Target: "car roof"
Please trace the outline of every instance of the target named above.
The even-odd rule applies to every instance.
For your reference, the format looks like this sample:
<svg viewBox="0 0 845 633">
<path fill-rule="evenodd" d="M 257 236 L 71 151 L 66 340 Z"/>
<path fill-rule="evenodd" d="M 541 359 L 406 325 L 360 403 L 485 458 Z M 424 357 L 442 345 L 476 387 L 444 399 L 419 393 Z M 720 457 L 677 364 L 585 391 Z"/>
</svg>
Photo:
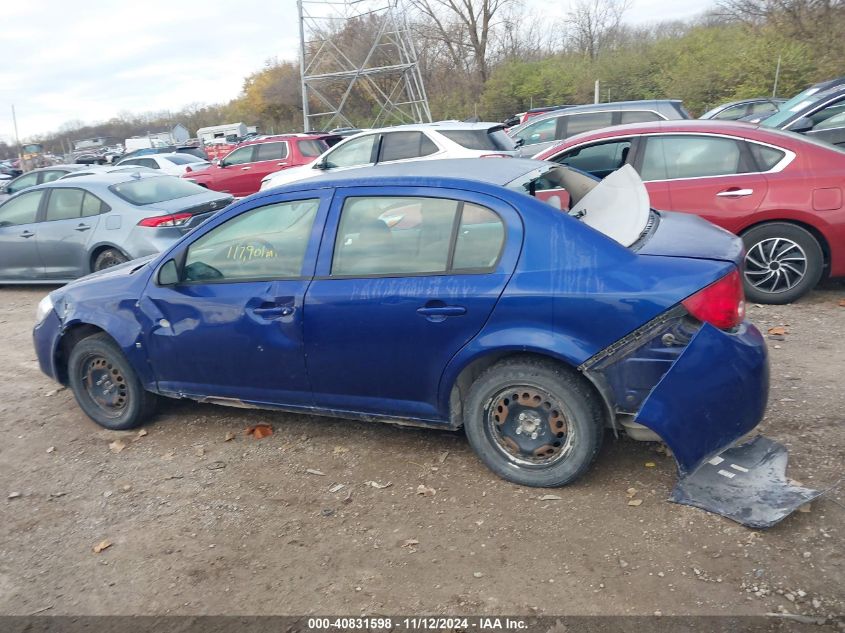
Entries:
<svg viewBox="0 0 845 633">
<path fill-rule="evenodd" d="M 746 122 L 706 119 L 690 119 L 616 125 L 578 134 L 568 138 L 552 147 L 537 153 L 550 156 L 565 146 L 570 147 L 588 141 L 617 138 L 621 136 L 660 133 L 694 133 L 692 132 L 731 135 L 781 145 L 788 149 L 798 144 L 811 144 L 818 147 L 824 147 L 828 144 L 814 142 L 802 135 L 774 128 L 770 128 Z M 829 146 L 832 150 L 837 151 L 837 147 Z"/>
<path fill-rule="evenodd" d="M 649 99 L 647 100 L 642 100 L 611 102 L 588 104 L 556 109 L 544 114 L 532 117 L 527 121 L 518 127 L 526 126 L 541 121 L 561 116 L 586 112 L 617 110 L 630 110 L 641 109 L 645 107 L 653 107 L 664 104 L 675 104 L 680 105 L 683 101 L 676 99 Z"/>
<path fill-rule="evenodd" d="M 335 134 L 319 132 L 320 133 L 293 133 L 263 136 L 256 138 L 251 138 L 238 144 L 239 147 L 255 144 L 293 140 L 319 140 L 329 137 L 338 136 Z"/>
<path fill-rule="evenodd" d="M 90 168 L 90 165 L 76 164 L 58 164 L 55 165 L 33 169 L 26 173 L 38 172 L 50 170 L 61 169 L 66 169 L 70 171 L 81 169 L 86 169 Z"/>
<path fill-rule="evenodd" d="M 100 172 L 69 179 L 59 179 L 48 183 L 44 183 L 32 189 L 46 188 L 56 186 L 74 186 L 78 184 L 97 183 L 105 187 L 135 180 L 141 180 L 151 178 L 176 178 L 178 177 L 165 174 L 160 174 L 151 170 L 145 171 L 140 171 L 118 172 Z"/>
<path fill-rule="evenodd" d="M 487 130 L 494 127 L 503 127 L 503 124 L 499 122 L 468 122 L 453 120 L 445 120 L 429 123 L 407 124 L 364 130 L 358 134 L 371 133 L 380 133 L 398 131 L 415 131 L 432 130 L 436 131 L 441 129 L 450 130 Z"/>
<path fill-rule="evenodd" d="M 786 99 L 774 97 L 759 97 L 755 98 L 750 98 L 727 102 L 713 108 L 709 111 L 716 110 L 722 110 L 731 107 L 744 104 L 763 102 L 782 103 L 786 101 Z"/>
<path fill-rule="evenodd" d="M 549 166 L 547 162 L 520 158 L 461 158 L 457 159 L 423 160 L 355 168 L 322 175 L 293 183 L 279 188 L 289 190 L 302 189 L 374 185 L 381 181 L 392 185 L 433 184 L 443 185 L 445 180 L 453 183 L 470 181 L 503 186 L 525 174 L 542 167 Z"/>
</svg>

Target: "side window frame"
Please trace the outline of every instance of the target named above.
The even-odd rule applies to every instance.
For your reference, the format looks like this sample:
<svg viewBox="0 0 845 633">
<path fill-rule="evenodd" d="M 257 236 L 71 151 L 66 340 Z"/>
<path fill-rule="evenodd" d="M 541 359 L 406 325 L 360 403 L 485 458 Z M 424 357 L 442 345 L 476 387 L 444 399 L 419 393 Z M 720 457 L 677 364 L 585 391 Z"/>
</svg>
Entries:
<svg viewBox="0 0 845 633">
<path fill-rule="evenodd" d="M 314 276 L 314 280 L 336 280 L 429 277 L 440 276 L 497 274 L 512 270 L 522 245 L 522 220 L 510 204 L 483 194 L 465 191 L 451 190 L 447 193 L 442 189 L 427 187 L 350 187 L 338 192 L 333 199 L 322 238 Z M 442 198 L 461 203 L 470 203 L 488 209 L 496 215 L 502 223 L 504 232 L 503 242 L 494 265 L 484 269 L 472 269 L 452 270 L 448 267 L 453 259 L 461 215 L 457 212 L 453 222 L 447 268 L 444 272 L 332 275 L 331 271 L 343 207 L 347 199 L 359 197 Z"/>
</svg>

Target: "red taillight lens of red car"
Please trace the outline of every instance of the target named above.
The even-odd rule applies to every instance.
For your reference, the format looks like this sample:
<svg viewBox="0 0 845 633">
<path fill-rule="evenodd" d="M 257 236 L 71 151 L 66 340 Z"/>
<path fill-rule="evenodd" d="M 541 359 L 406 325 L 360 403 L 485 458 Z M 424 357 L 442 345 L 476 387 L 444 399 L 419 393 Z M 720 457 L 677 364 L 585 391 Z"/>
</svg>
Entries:
<svg viewBox="0 0 845 633">
<path fill-rule="evenodd" d="M 141 220 L 138 224 L 140 226 L 156 228 L 161 227 L 173 227 L 180 226 L 186 223 L 193 215 L 189 213 L 179 213 L 159 216 L 149 217 Z"/>
<path fill-rule="evenodd" d="M 682 304 L 691 315 L 699 320 L 725 330 L 733 328 L 740 324 L 745 316 L 745 300 L 742 279 L 737 269 L 733 269 L 730 273 L 684 300 Z"/>
</svg>

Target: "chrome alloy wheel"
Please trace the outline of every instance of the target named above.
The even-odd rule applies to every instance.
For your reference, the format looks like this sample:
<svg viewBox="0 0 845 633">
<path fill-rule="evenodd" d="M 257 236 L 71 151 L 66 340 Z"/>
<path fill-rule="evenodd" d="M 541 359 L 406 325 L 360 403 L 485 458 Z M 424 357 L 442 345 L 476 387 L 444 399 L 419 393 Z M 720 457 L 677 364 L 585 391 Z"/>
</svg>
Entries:
<svg viewBox="0 0 845 633">
<path fill-rule="evenodd" d="M 784 292 L 791 289 L 801 282 L 807 272 L 808 262 L 806 253 L 796 242 L 785 238 L 768 238 L 755 243 L 748 251 L 745 258 L 745 277 L 749 284 L 762 292 L 771 293 Z"/>
</svg>

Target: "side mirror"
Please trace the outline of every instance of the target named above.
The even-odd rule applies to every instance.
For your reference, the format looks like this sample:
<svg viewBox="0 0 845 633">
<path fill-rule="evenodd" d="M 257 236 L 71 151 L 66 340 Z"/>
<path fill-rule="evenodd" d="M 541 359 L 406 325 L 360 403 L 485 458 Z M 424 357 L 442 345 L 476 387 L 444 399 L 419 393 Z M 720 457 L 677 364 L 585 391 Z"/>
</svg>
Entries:
<svg viewBox="0 0 845 633">
<path fill-rule="evenodd" d="M 172 286 L 178 284 L 181 276 L 180 274 L 179 267 L 175 259 L 171 259 L 159 268 L 157 282 L 159 286 Z"/>
<path fill-rule="evenodd" d="M 219 157 L 215 157 L 211 162 L 213 165 L 222 167 L 221 161 Z"/>
<path fill-rule="evenodd" d="M 322 160 L 314 164 L 312 168 L 320 170 L 324 170 L 328 169 L 328 164 L 326 160 Z"/>
<path fill-rule="evenodd" d="M 515 141 L 515 147 L 517 148 L 522 147 L 525 143 L 525 139 L 523 138 L 517 138 Z"/>
<path fill-rule="evenodd" d="M 790 127 L 789 125 L 789 130 L 795 132 L 800 133 L 812 130 L 814 126 L 814 122 L 808 117 L 803 117 L 794 122 Z"/>
</svg>

